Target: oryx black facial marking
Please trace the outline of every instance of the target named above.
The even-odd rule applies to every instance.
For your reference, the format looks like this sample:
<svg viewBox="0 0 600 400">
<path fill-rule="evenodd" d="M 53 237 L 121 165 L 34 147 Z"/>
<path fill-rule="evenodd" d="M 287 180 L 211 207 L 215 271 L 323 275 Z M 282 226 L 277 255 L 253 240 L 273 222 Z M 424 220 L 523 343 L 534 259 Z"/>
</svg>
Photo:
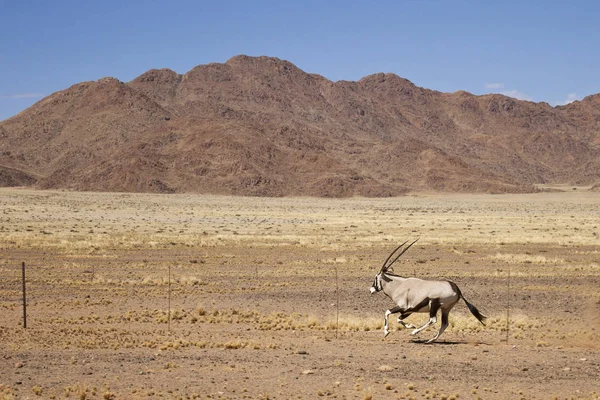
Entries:
<svg viewBox="0 0 600 400">
<path fill-rule="evenodd" d="M 426 343 L 430 343 L 438 338 L 448 326 L 448 316 L 450 311 L 462 297 L 471 313 L 483 324 L 486 317 L 481 314 L 478 309 L 466 300 L 455 283 L 447 281 L 433 281 L 414 278 L 407 278 L 387 272 L 390 268 L 418 239 L 411 243 L 392 259 L 395 253 L 408 242 L 405 242 L 399 246 L 388 256 L 376 277 L 370 290 L 372 294 L 382 290 L 397 306 L 385 311 L 384 333 L 386 337 L 389 333 L 389 314 L 401 313 L 397 321 L 406 328 L 414 329 L 410 334 L 415 335 L 437 321 L 437 312 L 441 309 L 442 317 L 442 322 L 439 332 Z M 418 328 L 406 323 L 402 320 L 414 313 L 429 313 L 429 321 Z"/>
</svg>

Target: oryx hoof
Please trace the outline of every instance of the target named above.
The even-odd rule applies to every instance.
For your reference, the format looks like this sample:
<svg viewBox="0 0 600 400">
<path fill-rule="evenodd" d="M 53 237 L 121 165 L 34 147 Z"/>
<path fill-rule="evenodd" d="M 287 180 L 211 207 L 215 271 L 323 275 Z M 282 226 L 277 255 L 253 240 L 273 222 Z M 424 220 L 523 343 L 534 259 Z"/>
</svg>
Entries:
<svg viewBox="0 0 600 400">
<path fill-rule="evenodd" d="M 418 331 L 420 330 L 416 329 L 414 330 L 409 334 L 413 335 L 417 335 L 416 334 L 420 332 Z"/>
<path fill-rule="evenodd" d="M 384 338 L 386 338 L 390 333 L 390 331 L 386 330 L 384 332 Z"/>
</svg>

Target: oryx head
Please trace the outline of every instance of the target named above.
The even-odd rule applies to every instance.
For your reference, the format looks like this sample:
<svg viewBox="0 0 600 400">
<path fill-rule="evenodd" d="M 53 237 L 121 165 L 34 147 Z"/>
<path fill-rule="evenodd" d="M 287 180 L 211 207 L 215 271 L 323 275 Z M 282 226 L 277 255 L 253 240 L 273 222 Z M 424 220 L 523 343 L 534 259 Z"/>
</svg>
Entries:
<svg viewBox="0 0 600 400">
<path fill-rule="evenodd" d="M 378 273 L 375 277 L 372 287 L 370 288 L 370 292 L 373 294 L 382 290 L 383 290 L 382 280 L 385 280 L 384 275 L 395 262 L 418 240 L 418 238 L 411 243 L 392 259 L 396 252 L 404 246 L 408 241 L 404 242 L 396 248 L 394 250 L 387 258 L 384 262 L 383 265 Z"/>
</svg>

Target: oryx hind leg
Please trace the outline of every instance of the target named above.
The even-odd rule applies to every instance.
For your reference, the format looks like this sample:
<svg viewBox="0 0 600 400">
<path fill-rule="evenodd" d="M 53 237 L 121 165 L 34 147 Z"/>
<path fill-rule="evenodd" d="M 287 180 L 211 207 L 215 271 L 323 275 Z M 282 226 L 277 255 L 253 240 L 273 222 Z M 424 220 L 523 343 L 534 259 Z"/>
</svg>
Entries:
<svg viewBox="0 0 600 400">
<path fill-rule="evenodd" d="M 411 329 L 417 328 L 415 326 L 409 323 L 404 322 L 403 319 L 404 319 L 411 315 L 412 313 L 408 312 L 410 313 L 402 313 L 398 318 L 397 322 L 401 324 L 404 328 Z"/>
<path fill-rule="evenodd" d="M 429 303 L 429 313 L 430 317 L 428 321 L 422 326 L 416 329 L 411 332 L 412 336 L 417 334 L 431 325 L 436 323 L 437 319 L 436 315 L 438 311 L 440 308 L 440 303 L 439 299 L 432 299 Z"/>
<path fill-rule="evenodd" d="M 431 339 L 426 342 L 426 343 L 430 343 L 438 339 L 445 330 L 449 324 L 448 322 L 448 318 L 450 310 L 446 310 L 442 309 L 442 321 L 440 329 L 438 333 Z"/>
</svg>

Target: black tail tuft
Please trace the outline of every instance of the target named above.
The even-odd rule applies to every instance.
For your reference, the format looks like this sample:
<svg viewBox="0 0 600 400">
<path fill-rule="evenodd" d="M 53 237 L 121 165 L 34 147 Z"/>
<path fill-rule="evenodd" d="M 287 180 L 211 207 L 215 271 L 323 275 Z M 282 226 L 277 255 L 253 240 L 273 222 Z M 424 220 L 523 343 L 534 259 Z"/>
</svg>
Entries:
<svg viewBox="0 0 600 400">
<path fill-rule="evenodd" d="M 485 325 L 485 321 L 487 317 L 481 314 L 477 308 L 466 300 L 465 298 L 461 296 L 462 297 L 471 313 L 477 318 L 479 322 Z"/>
<path fill-rule="evenodd" d="M 448 282 L 456 293 L 460 296 L 466 304 L 471 313 L 477 318 L 479 322 L 485 325 L 485 321 L 487 317 L 481 314 L 477 308 L 466 300 L 462 294 L 460 290 L 456 284 L 450 281 L 448 281 Z"/>
</svg>

